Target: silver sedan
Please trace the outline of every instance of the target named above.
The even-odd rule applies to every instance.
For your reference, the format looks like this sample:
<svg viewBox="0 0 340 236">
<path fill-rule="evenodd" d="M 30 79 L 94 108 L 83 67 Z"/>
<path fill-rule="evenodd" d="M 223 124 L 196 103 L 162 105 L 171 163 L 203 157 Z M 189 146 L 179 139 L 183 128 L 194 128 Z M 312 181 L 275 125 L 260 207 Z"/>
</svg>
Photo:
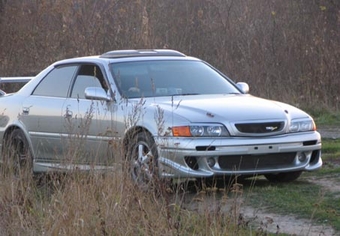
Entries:
<svg viewBox="0 0 340 236">
<path fill-rule="evenodd" d="M 246 83 L 235 83 L 206 62 L 172 50 L 125 50 L 121 51 L 111 51 L 98 56 L 76 58 L 59 61 L 46 68 L 16 93 L 3 95 L 0 99 L 0 141 L 2 152 L 1 159 L 3 163 L 13 163 L 16 171 L 27 165 L 34 172 L 78 170 L 115 170 L 123 168 L 139 184 L 144 185 L 156 178 L 181 180 L 238 175 L 248 176 L 263 175 L 270 181 L 288 182 L 297 179 L 303 171 L 311 171 L 319 169 L 322 165 L 321 152 L 321 138 L 311 117 L 301 110 L 289 105 L 252 96 L 248 92 L 249 88 Z"/>
</svg>

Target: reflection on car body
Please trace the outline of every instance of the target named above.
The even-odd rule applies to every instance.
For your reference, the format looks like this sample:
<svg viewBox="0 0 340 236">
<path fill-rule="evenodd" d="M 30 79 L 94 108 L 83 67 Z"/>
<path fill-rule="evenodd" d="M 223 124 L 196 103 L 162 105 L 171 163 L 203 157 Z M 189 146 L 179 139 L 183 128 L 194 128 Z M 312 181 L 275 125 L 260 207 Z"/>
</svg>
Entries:
<svg viewBox="0 0 340 236">
<path fill-rule="evenodd" d="M 187 56 L 175 50 L 133 50 L 111 51 L 98 56 L 75 58 L 58 61 L 45 69 L 15 94 L 1 96 L 0 106 L 1 113 L 0 132 L 2 150 L 16 142 L 20 142 L 22 148 L 20 156 L 32 164 L 33 172 L 44 172 L 53 170 L 84 169 L 108 169 L 127 161 L 126 169 L 137 183 L 144 184 L 157 177 L 175 179 L 192 179 L 208 177 L 221 177 L 227 175 L 240 175 L 249 176 L 263 174 L 271 181 L 292 181 L 299 177 L 302 171 L 318 170 L 322 166 L 321 153 L 321 138 L 311 117 L 301 110 L 286 104 L 254 97 L 248 94 L 249 86 L 245 83 L 235 83 L 220 72 L 202 60 Z M 3 151 L 2 160 L 10 158 Z"/>
</svg>

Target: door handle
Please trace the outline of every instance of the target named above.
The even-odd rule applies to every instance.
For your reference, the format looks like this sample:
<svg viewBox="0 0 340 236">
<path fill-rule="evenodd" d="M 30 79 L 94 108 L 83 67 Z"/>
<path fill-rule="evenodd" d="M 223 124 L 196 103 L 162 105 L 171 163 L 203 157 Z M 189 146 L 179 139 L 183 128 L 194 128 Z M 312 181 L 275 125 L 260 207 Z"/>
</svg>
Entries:
<svg viewBox="0 0 340 236">
<path fill-rule="evenodd" d="M 73 114 L 73 112 L 67 108 L 66 111 L 66 113 L 64 115 L 65 118 L 72 118 Z"/>
<path fill-rule="evenodd" d="M 23 107 L 22 114 L 24 115 L 28 115 L 30 110 L 30 107 Z"/>
</svg>

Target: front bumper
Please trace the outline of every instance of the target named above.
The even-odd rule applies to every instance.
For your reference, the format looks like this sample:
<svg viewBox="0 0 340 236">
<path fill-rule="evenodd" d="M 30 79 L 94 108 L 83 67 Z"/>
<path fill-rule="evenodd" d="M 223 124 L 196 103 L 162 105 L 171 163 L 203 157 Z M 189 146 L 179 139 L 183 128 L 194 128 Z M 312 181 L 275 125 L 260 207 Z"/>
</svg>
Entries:
<svg viewBox="0 0 340 236">
<path fill-rule="evenodd" d="M 214 139 L 208 138 L 188 138 L 160 137 L 156 139 L 159 151 L 159 169 L 161 177 L 178 178 L 197 178 L 230 175 L 249 175 L 298 171 L 311 171 L 319 169 L 322 165 L 321 152 L 321 137 L 318 132 L 314 132 L 297 133 L 266 137 L 238 137 L 218 138 Z"/>
</svg>

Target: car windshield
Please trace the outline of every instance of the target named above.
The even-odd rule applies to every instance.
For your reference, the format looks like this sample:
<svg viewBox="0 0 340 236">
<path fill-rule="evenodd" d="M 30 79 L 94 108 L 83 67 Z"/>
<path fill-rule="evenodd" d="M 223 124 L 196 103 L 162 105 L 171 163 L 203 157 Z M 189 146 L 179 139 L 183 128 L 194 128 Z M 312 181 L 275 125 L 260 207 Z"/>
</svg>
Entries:
<svg viewBox="0 0 340 236">
<path fill-rule="evenodd" d="M 173 60 L 158 60 L 156 61 L 145 61 L 131 62 L 115 63 L 111 64 L 111 71 L 119 89 L 123 96 L 129 98 L 147 97 L 164 96 L 189 95 L 208 94 L 240 94 L 239 90 L 218 72 L 203 62 L 199 61 Z"/>
</svg>

